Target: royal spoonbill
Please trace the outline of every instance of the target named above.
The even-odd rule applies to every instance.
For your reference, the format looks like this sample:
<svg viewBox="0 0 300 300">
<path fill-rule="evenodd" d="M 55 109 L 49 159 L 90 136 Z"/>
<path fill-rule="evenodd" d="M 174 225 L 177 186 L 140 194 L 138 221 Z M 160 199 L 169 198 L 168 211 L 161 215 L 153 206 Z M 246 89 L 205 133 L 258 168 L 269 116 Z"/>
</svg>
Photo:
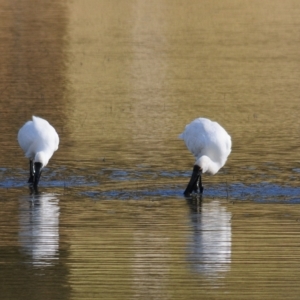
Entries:
<svg viewBox="0 0 300 300">
<path fill-rule="evenodd" d="M 30 175 L 28 183 L 32 184 L 34 188 L 37 188 L 42 170 L 48 163 L 54 152 L 58 149 L 59 141 L 59 137 L 56 131 L 49 123 L 49 122 L 39 117 L 33 116 L 31 121 L 26 122 L 23 127 L 19 130 L 18 135 L 18 141 L 20 146 L 29 160 L 30 166 Z"/>
<path fill-rule="evenodd" d="M 224 128 L 217 123 L 205 118 L 197 118 L 185 127 L 185 129 L 183 133 L 179 135 L 179 138 L 183 139 L 189 151 L 194 155 L 196 160 L 190 180 L 184 193 L 185 196 L 189 196 L 193 192 L 198 192 L 203 193 L 203 189 L 201 176 L 204 172 L 212 175 L 216 174 L 225 164 L 228 157 L 231 151 L 231 138 Z"/>
</svg>

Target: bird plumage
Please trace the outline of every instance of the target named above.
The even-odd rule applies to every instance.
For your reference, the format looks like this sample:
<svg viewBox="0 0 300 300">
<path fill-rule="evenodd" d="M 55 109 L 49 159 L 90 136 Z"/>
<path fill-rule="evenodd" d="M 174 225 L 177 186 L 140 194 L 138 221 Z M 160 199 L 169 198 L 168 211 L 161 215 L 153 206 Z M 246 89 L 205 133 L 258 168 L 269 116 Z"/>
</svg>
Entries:
<svg viewBox="0 0 300 300">
<path fill-rule="evenodd" d="M 231 151 L 231 138 L 224 128 L 217 123 L 205 118 L 197 118 L 185 127 L 185 129 L 183 133 L 179 135 L 179 138 L 183 139 L 186 145 L 189 150 L 194 156 L 196 160 L 194 165 L 200 167 L 201 173 L 207 173 L 211 175 L 215 174 L 224 166 Z"/>
<path fill-rule="evenodd" d="M 20 146 L 24 152 L 26 157 L 30 160 L 31 164 L 31 172 L 32 170 L 32 164 L 37 164 L 38 168 L 41 170 L 47 165 L 54 152 L 58 149 L 59 141 L 59 137 L 56 131 L 49 123 L 49 122 L 39 117 L 33 116 L 31 121 L 26 122 L 23 127 L 19 130 L 18 135 L 18 141 Z M 31 175 L 32 176 L 34 172 L 34 169 Z"/>
<path fill-rule="evenodd" d="M 179 137 L 183 139 L 189 151 L 195 156 L 196 162 L 199 161 L 202 156 L 207 156 L 211 161 L 217 165 L 218 169 L 215 169 L 212 175 L 218 172 L 220 168 L 224 166 L 229 155 L 231 151 L 231 138 L 222 126 L 217 123 L 205 118 L 197 118 L 189 124 L 186 127 L 183 133 Z"/>
<path fill-rule="evenodd" d="M 33 116 L 31 121 L 26 122 L 24 126 L 19 130 L 18 137 L 18 141 L 20 146 L 24 152 L 26 157 L 30 159 L 34 160 L 36 153 L 41 151 L 46 152 L 50 155 L 49 160 L 54 152 L 58 149 L 59 141 L 59 137 L 57 133 L 53 127 L 49 123 L 49 122 L 41 118 Z"/>
</svg>

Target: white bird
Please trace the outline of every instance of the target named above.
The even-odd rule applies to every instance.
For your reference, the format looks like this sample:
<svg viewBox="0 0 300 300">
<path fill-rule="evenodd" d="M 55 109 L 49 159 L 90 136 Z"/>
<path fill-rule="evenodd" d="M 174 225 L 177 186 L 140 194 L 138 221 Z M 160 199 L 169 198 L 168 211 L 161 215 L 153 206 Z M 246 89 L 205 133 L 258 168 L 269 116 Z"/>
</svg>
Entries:
<svg viewBox="0 0 300 300">
<path fill-rule="evenodd" d="M 42 169 L 47 165 L 54 152 L 58 149 L 59 141 L 59 137 L 55 129 L 45 120 L 41 118 L 33 116 L 31 121 L 26 122 L 23 127 L 19 130 L 18 135 L 18 141 L 20 146 L 29 160 L 30 164 L 30 175 L 28 183 L 32 184 L 35 189 L 37 188 L 41 173 Z"/>
<path fill-rule="evenodd" d="M 189 196 L 193 191 L 197 193 L 200 188 L 200 193 L 203 194 L 203 189 L 201 176 L 204 172 L 212 175 L 216 174 L 225 164 L 228 157 L 231 151 L 231 138 L 224 128 L 217 123 L 205 118 L 197 118 L 189 124 L 186 127 L 183 133 L 179 135 L 179 138 L 183 139 L 189 151 L 194 155 L 196 160 L 191 178 L 183 195 Z"/>
</svg>

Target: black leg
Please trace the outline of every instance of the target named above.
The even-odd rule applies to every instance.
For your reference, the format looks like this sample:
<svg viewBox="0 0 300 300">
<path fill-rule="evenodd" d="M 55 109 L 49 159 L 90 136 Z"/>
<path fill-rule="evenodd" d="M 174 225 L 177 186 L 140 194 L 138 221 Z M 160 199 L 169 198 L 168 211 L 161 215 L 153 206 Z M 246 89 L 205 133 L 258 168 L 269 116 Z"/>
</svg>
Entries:
<svg viewBox="0 0 300 300">
<path fill-rule="evenodd" d="M 193 193 L 198 193 L 202 194 L 204 189 L 204 187 L 202 185 L 202 177 L 201 172 L 197 178 L 197 181 L 195 186 L 194 187 L 193 191 L 195 192 Z"/>
<path fill-rule="evenodd" d="M 34 179 L 34 173 L 33 164 L 32 160 L 29 161 L 30 167 L 30 176 L 28 182 L 29 183 L 33 183 Z"/>
<path fill-rule="evenodd" d="M 200 189 L 200 194 L 203 194 L 204 188 L 202 184 L 202 176 L 200 173 L 198 185 Z"/>
</svg>

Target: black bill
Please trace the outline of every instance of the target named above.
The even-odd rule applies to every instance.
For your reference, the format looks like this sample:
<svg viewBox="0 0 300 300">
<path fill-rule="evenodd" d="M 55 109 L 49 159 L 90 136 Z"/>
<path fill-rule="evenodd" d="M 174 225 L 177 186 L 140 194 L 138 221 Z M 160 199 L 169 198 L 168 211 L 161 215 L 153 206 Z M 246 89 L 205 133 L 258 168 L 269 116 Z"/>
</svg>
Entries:
<svg viewBox="0 0 300 300">
<path fill-rule="evenodd" d="M 35 162 L 34 165 L 34 174 L 33 187 L 36 188 L 37 188 L 41 174 L 42 170 L 41 172 L 42 167 L 42 163 L 38 162 Z"/>
<path fill-rule="evenodd" d="M 197 192 L 198 190 L 198 180 L 200 179 L 201 175 L 201 169 L 199 166 L 195 165 L 194 164 L 193 172 L 191 176 L 190 180 L 186 189 L 184 192 L 185 197 L 186 196 L 189 196 L 193 191 Z M 200 188 L 201 194 L 203 190 L 201 186 Z"/>
</svg>

